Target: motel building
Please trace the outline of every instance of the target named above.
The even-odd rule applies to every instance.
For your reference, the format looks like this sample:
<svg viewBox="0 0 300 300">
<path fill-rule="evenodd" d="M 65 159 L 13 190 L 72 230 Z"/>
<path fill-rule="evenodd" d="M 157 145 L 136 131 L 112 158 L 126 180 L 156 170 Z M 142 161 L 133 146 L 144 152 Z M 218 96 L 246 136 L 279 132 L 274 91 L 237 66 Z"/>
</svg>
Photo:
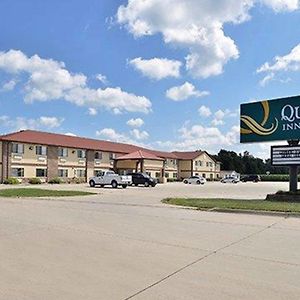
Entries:
<svg viewBox="0 0 300 300">
<path fill-rule="evenodd" d="M 210 180 L 214 180 L 220 178 L 220 163 L 218 162 L 205 151 L 183 152 L 164 152 L 147 149 L 133 145 L 73 136 L 29 130 L 25 130 L 0 136 L 0 182 L 10 177 L 16 177 L 20 181 L 25 182 L 32 178 L 40 178 L 42 182 L 46 182 L 55 177 L 61 177 L 64 182 L 87 182 L 89 177 L 96 176 L 99 171 L 108 170 L 113 170 L 120 174 L 125 174 L 129 172 L 144 172 L 157 179 L 162 183 L 172 180 L 181 180 L 186 177 L 200 175 Z"/>
</svg>

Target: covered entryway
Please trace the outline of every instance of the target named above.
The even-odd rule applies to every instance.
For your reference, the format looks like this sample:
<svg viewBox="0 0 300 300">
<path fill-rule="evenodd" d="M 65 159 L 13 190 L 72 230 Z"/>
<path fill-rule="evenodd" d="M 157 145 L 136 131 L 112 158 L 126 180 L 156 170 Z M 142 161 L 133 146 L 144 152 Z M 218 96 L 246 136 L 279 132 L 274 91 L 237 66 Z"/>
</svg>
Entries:
<svg viewBox="0 0 300 300">
<path fill-rule="evenodd" d="M 147 173 L 150 175 L 160 173 L 160 182 L 163 182 L 162 178 L 164 174 L 164 159 L 161 158 L 149 152 L 142 150 L 138 150 L 138 151 L 131 153 L 115 158 L 115 171 L 119 173 L 139 172 Z"/>
</svg>

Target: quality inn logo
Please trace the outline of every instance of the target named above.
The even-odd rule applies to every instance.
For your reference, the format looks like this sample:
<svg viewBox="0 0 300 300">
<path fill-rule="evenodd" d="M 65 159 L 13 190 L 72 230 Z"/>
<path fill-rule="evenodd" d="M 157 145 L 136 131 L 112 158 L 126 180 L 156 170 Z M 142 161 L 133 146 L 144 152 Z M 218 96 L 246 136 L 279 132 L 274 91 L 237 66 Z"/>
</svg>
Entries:
<svg viewBox="0 0 300 300">
<path fill-rule="evenodd" d="M 246 135 L 254 133 L 261 136 L 266 136 L 271 135 L 277 130 L 278 126 L 278 120 L 279 119 L 275 118 L 275 122 L 273 122 L 269 128 L 265 128 L 265 124 L 266 124 L 269 118 L 270 112 L 269 104 L 268 101 L 263 101 L 259 103 L 261 103 L 263 110 L 263 120 L 259 123 L 251 117 L 246 115 L 241 115 L 241 121 L 245 126 L 246 128 L 241 127 L 240 131 L 242 132 L 240 133 Z"/>
</svg>

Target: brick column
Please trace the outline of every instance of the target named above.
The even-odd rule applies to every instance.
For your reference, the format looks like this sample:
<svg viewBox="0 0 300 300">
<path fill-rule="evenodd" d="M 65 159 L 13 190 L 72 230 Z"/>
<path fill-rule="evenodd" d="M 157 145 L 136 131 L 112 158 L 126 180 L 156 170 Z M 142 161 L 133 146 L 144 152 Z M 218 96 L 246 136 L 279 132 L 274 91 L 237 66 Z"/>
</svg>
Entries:
<svg viewBox="0 0 300 300">
<path fill-rule="evenodd" d="M 58 176 L 58 147 L 54 146 L 48 146 L 47 153 L 47 181 L 48 181 Z"/>
<path fill-rule="evenodd" d="M 10 143 L 5 141 L 3 141 L 2 144 L 2 179 L 0 178 L 1 182 L 9 177 L 10 177 L 11 173 L 11 151 Z"/>
<path fill-rule="evenodd" d="M 163 163 L 163 168 L 161 170 L 161 181 L 160 179 L 161 183 L 166 183 L 167 181 L 166 176 L 165 178 L 166 168 L 165 170 L 166 166 L 166 160 L 164 160 Z"/>
<path fill-rule="evenodd" d="M 141 159 L 140 164 L 140 169 L 143 174 L 145 170 L 145 166 L 144 159 Z"/>
<path fill-rule="evenodd" d="M 115 158 L 113 164 L 113 169 L 115 173 L 118 173 L 118 167 L 117 164 L 118 166 L 118 162 Z"/>
<path fill-rule="evenodd" d="M 95 155 L 95 151 L 91 150 L 87 150 L 86 153 L 86 180 L 87 182 L 89 178 L 94 176 L 94 165 Z"/>
</svg>

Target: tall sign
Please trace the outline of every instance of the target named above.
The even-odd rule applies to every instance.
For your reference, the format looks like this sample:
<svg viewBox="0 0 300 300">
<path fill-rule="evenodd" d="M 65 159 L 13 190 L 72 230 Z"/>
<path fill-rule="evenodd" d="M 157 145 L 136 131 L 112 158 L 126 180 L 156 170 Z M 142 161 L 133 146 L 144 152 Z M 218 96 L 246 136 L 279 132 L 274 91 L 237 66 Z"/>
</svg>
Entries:
<svg viewBox="0 0 300 300">
<path fill-rule="evenodd" d="M 271 159 L 273 165 L 287 165 L 290 169 L 290 191 L 293 192 L 297 191 L 298 183 L 297 174 L 298 176 L 298 167 L 300 164 L 300 147 L 298 146 L 300 138 L 300 96 L 293 97 L 283 98 L 272 100 L 267 100 L 259 102 L 241 104 L 240 129 L 240 142 L 243 143 L 266 142 L 273 141 L 288 141 L 289 146 L 285 147 L 271 147 Z"/>
<path fill-rule="evenodd" d="M 267 100 L 259 102 L 241 104 L 240 128 L 240 139 L 241 143 L 265 142 L 269 141 L 298 140 L 300 139 L 300 96 L 296 96 L 294 97 L 283 98 L 272 100 Z"/>
</svg>

